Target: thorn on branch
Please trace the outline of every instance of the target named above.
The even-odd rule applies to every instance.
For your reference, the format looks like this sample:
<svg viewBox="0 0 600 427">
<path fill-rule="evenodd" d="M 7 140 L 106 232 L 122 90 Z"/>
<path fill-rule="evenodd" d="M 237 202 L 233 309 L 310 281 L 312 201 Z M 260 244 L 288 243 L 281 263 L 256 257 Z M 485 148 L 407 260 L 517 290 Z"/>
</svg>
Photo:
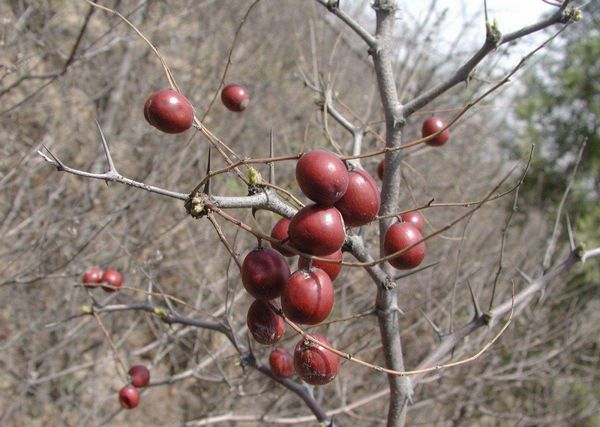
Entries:
<svg viewBox="0 0 600 427">
<path fill-rule="evenodd" d="M 209 145 L 208 152 L 207 166 L 206 177 L 207 175 L 207 180 L 204 186 L 204 193 L 210 195 L 211 190 L 210 187 L 211 178 L 210 180 L 211 166 L 212 151 L 212 147 L 213 146 Z"/>
<path fill-rule="evenodd" d="M 532 279 L 524 272 L 518 268 L 516 270 L 527 283 L 530 284 L 532 283 Z"/>
<path fill-rule="evenodd" d="M 471 286 L 469 281 L 467 281 L 468 288 L 470 293 L 471 299 L 474 309 L 474 319 L 478 319 L 482 317 L 482 312 L 479 305 L 477 298 Z"/>
<path fill-rule="evenodd" d="M 274 134 L 273 129 L 270 130 L 269 147 L 269 157 L 272 158 L 274 157 Z M 275 184 L 275 163 L 273 162 L 269 162 L 269 181 L 271 184 Z"/>
<path fill-rule="evenodd" d="M 47 152 L 49 154 L 47 155 L 41 151 L 38 150 L 38 154 L 48 162 L 56 167 L 57 171 L 64 171 L 65 169 L 64 164 L 46 147 L 43 143 L 42 146 Z"/>
<path fill-rule="evenodd" d="M 422 314 L 432 329 L 433 329 L 437 336 L 440 341 L 442 340 L 442 339 L 446 334 L 428 317 L 424 311 L 420 310 Z"/>
</svg>

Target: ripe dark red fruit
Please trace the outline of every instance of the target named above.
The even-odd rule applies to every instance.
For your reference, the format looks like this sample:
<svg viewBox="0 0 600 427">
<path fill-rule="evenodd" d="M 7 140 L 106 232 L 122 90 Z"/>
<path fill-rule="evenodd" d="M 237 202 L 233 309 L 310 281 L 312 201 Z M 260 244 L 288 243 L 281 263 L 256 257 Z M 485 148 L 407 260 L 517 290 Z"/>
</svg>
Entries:
<svg viewBox="0 0 600 427">
<path fill-rule="evenodd" d="M 312 266 L 319 268 L 326 272 L 332 281 L 338 276 L 342 268 L 341 264 L 334 263 L 330 263 L 318 260 L 312 260 Z M 340 248 L 339 250 L 331 254 L 322 256 L 324 258 L 335 260 L 342 260 L 342 252 Z M 308 267 L 309 263 L 309 259 L 301 256 L 298 261 L 298 269 L 304 269 Z"/>
<path fill-rule="evenodd" d="M 118 290 L 114 288 L 118 288 L 122 286 L 123 280 L 122 274 L 118 271 L 113 269 L 108 269 L 103 272 L 102 278 L 102 282 L 106 283 L 111 286 L 102 286 L 103 290 L 109 292 L 113 292 Z"/>
<path fill-rule="evenodd" d="M 221 99 L 224 105 L 230 110 L 236 112 L 240 112 L 244 110 L 248 105 L 250 101 L 249 91 L 243 86 L 239 84 L 229 84 L 222 89 L 221 95 Z"/>
<path fill-rule="evenodd" d="M 404 222 L 410 223 L 416 227 L 420 232 L 422 232 L 424 227 L 424 220 L 422 215 L 417 211 L 411 211 L 401 215 L 400 219 Z"/>
<path fill-rule="evenodd" d="M 130 374 L 131 384 L 134 386 L 140 388 L 144 387 L 149 384 L 150 378 L 150 372 L 145 366 L 141 365 L 133 365 L 128 372 L 129 376 Z"/>
<path fill-rule="evenodd" d="M 349 182 L 346 192 L 341 199 L 336 202 L 334 206 L 339 210 L 343 217 L 346 226 L 356 227 L 368 224 L 376 217 L 380 207 L 380 192 L 374 179 L 363 169 L 357 169 L 349 172 Z"/>
<path fill-rule="evenodd" d="M 377 174 L 380 180 L 383 180 L 383 177 L 385 165 L 385 159 L 383 159 L 379 164 L 377 170 Z"/>
<path fill-rule="evenodd" d="M 132 409 L 136 407 L 139 403 L 140 398 L 140 394 L 138 390 L 135 386 L 131 385 L 126 385 L 120 390 L 119 395 L 119 402 L 121 406 L 125 409 Z"/>
<path fill-rule="evenodd" d="M 318 344 L 302 338 L 295 347 L 294 356 L 294 366 L 297 373 L 306 383 L 314 385 L 323 385 L 332 381 L 337 375 L 339 368 L 339 356 Z M 312 336 L 320 342 L 326 345 L 331 346 L 325 337 L 319 334 L 312 334 Z"/>
<path fill-rule="evenodd" d="M 286 218 L 282 218 L 276 223 L 271 232 L 270 236 L 275 239 L 282 241 L 286 244 L 290 245 L 288 231 L 290 220 Z M 286 249 L 282 246 L 274 243 L 270 243 L 272 247 L 283 255 L 287 257 L 291 257 L 295 255 L 294 253 Z"/>
<path fill-rule="evenodd" d="M 269 362 L 273 375 L 279 378 L 287 378 L 291 377 L 294 371 L 294 365 L 292 356 L 286 349 L 282 348 L 277 348 L 271 352 L 269 358 Z"/>
<path fill-rule="evenodd" d="M 406 222 L 394 224 L 388 228 L 384 238 L 384 253 L 386 256 L 404 249 L 422 240 L 422 236 L 418 229 L 410 223 Z M 417 267 L 423 260 L 425 256 L 425 243 L 421 242 L 407 251 L 388 261 L 394 267 L 398 269 L 409 269 Z"/>
<path fill-rule="evenodd" d="M 313 325 L 325 320 L 332 310 L 334 299 L 334 292 L 331 280 L 327 274 L 322 269 L 312 267 L 310 270 L 306 269 L 299 270 L 293 273 L 289 278 L 281 298 L 281 303 L 284 314 L 291 320 L 297 323 Z"/>
<path fill-rule="evenodd" d="M 289 267 L 284 257 L 278 252 L 270 248 L 256 248 L 245 257 L 242 267 L 242 282 L 247 292 L 256 299 L 264 299 L 269 300 L 279 297 L 283 291 L 290 273 Z"/>
<path fill-rule="evenodd" d="M 285 322 L 282 317 L 278 315 L 273 311 L 268 302 L 260 300 L 255 300 L 249 307 L 247 315 L 247 325 L 255 340 L 261 344 L 270 345 L 279 341 L 282 337 L 285 331 Z"/>
<path fill-rule="evenodd" d="M 316 150 L 303 154 L 298 161 L 296 167 L 296 178 L 302 192 L 310 199 L 317 203 L 324 205 L 332 205 L 344 195 L 348 186 L 348 172 L 344 163 L 334 154 L 330 152 L 321 150 Z"/>
<path fill-rule="evenodd" d="M 441 118 L 437 117 L 430 117 L 424 121 L 422 128 L 422 137 L 427 137 L 436 133 L 440 131 L 445 128 L 446 124 Z M 450 130 L 446 129 L 438 135 L 427 141 L 426 140 L 426 144 L 433 146 L 442 146 L 448 141 L 449 137 L 449 131 Z"/>
<path fill-rule="evenodd" d="M 82 277 L 82 281 L 86 287 L 90 288 L 94 288 L 98 284 L 102 282 L 103 270 L 98 266 L 91 266 Z"/>
<path fill-rule="evenodd" d="M 313 204 L 306 206 L 296 213 L 290 222 L 288 232 L 291 243 L 294 247 L 303 252 L 313 255 L 319 256 L 331 254 L 340 249 L 344 242 L 345 238 L 344 221 L 339 211 L 334 207 L 322 206 Z"/>
<path fill-rule="evenodd" d="M 166 133 L 174 134 L 183 132 L 190 128 L 193 122 L 194 112 L 191 104 L 184 96 L 172 89 L 168 88 L 153 93 L 146 101 L 144 107 L 144 115 L 149 124 Z"/>
</svg>

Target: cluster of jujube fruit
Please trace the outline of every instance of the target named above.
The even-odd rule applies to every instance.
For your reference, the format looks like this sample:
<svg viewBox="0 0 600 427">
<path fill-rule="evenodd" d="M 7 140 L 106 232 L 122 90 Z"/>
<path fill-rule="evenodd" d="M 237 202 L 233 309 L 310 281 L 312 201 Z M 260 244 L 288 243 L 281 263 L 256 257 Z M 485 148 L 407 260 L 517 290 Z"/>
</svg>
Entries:
<svg viewBox="0 0 600 427">
<path fill-rule="evenodd" d="M 108 269 L 104 271 L 98 266 L 92 266 L 83 274 L 82 281 L 86 288 L 94 289 L 100 286 L 107 292 L 113 292 L 120 288 L 123 282 L 123 276 L 118 270 L 112 269 Z"/>
<path fill-rule="evenodd" d="M 136 365 L 131 367 L 128 372 L 130 380 L 128 384 L 121 388 L 119 392 L 119 402 L 122 408 L 127 409 L 133 409 L 138 405 L 141 397 L 138 389 L 147 386 L 150 380 L 150 372 L 144 365 Z"/>
<path fill-rule="evenodd" d="M 276 240 L 269 249 L 260 245 L 247 254 L 242 265 L 242 282 L 247 292 L 255 299 L 248 308 L 247 319 L 249 331 L 257 342 L 272 346 L 284 336 L 285 323 L 273 301 L 280 297 L 282 313 L 292 321 L 300 324 L 315 325 L 325 320 L 332 311 L 334 300 L 333 281 L 341 271 L 342 247 L 346 239 L 346 227 L 358 227 L 368 224 L 376 218 L 380 208 L 380 192 L 373 178 L 363 169 L 349 169 L 339 157 L 327 151 L 315 150 L 302 155 L 296 164 L 296 180 L 301 190 L 312 202 L 301 209 L 290 219 L 284 218 L 278 221 L 272 230 L 271 237 Z M 269 362 L 274 375 L 283 378 L 291 376 L 294 370 L 307 383 L 320 385 L 332 381 L 337 374 L 339 366 L 338 356 L 317 343 L 302 338 L 296 346 L 293 358 L 287 350 L 279 347 L 271 352 Z M 409 269 L 418 266 L 425 256 L 425 246 L 422 240 L 423 219 L 418 212 L 410 212 L 400 217 L 401 221 L 389 227 L 384 238 L 384 255 L 405 251 L 388 261 L 397 269 Z M 144 104 L 144 116 L 151 125 L 166 133 L 180 133 L 192 126 L 194 115 L 192 105 L 184 96 L 171 89 L 164 89 L 151 95 Z M 241 85 L 231 84 L 222 89 L 221 100 L 228 109 L 237 112 L 243 111 L 249 103 L 248 91 Z M 425 138 L 434 135 L 426 143 L 432 146 L 442 146 L 448 139 L 448 131 L 441 119 L 433 117 L 424 121 L 422 133 Z M 301 256 L 298 261 L 298 269 L 292 273 L 284 257 L 291 257 L 299 252 Z M 330 345 L 324 336 L 315 333 L 314 337 L 319 343 Z M 382 160 L 377 172 L 383 180 L 384 165 Z M 312 260 L 313 256 L 333 261 Z"/>
</svg>

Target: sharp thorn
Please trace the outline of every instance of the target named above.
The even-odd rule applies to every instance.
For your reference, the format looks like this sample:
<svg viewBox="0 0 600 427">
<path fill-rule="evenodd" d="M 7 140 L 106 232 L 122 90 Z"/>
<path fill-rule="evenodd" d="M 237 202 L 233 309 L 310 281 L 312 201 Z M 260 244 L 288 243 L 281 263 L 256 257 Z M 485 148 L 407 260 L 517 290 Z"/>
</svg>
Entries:
<svg viewBox="0 0 600 427">
<path fill-rule="evenodd" d="M 210 175 L 211 171 L 212 148 L 212 147 L 213 146 L 209 145 L 208 150 L 207 168 L 206 173 L 207 176 Z M 203 193 L 209 195 L 211 190 L 210 187 L 211 178 L 209 177 L 208 177 L 204 186 L 204 188 Z"/>
<path fill-rule="evenodd" d="M 394 277 L 394 280 L 398 280 L 412 275 L 417 273 L 435 266 L 439 264 L 440 262 L 441 261 L 436 261 L 431 263 L 424 266 L 420 267 L 414 269 L 398 275 Z"/>
<path fill-rule="evenodd" d="M 536 309 L 542 303 L 545 298 L 545 288 L 540 289 L 540 293 L 539 297 L 533 307 L 533 309 Z"/>
<path fill-rule="evenodd" d="M 107 141 L 98 120 L 95 120 L 95 122 L 102 140 L 103 147 L 109 168 L 110 171 L 117 172 L 111 155 L 109 149 Z"/>
<path fill-rule="evenodd" d="M 274 134 L 273 129 L 270 130 L 269 145 L 269 157 L 272 158 L 274 157 Z M 275 166 L 274 162 L 270 162 L 269 165 L 269 181 L 271 184 L 275 184 Z"/>
<path fill-rule="evenodd" d="M 467 283 L 475 313 L 474 312 L 474 317 L 477 318 L 481 317 L 482 313 L 476 296 L 471 286 L 469 281 L 467 279 Z"/>
<path fill-rule="evenodd" d="M 517 267 L 517 271 L 525 281 L 529 284 L 533 281 L 532 280 L 528 275 L 518 268 Z"/>
<path fill-rule="evenodd" d="M 420 310 L 422 314 L 428 323 L 434 331 L 438 337 L 439 341 L 440 339 L 440 342 L 444 335 L 443 331 L 426 315 L 424 311 Z"/>
<path fill-rule="evenodd" d="M 575 251 L 576 250 L 576 246 L 572 228 L 570 217 L 567 211 L 566 216 L 566 218 L 567 228 L 570 246 L 571 251 Z"/>
</svg>

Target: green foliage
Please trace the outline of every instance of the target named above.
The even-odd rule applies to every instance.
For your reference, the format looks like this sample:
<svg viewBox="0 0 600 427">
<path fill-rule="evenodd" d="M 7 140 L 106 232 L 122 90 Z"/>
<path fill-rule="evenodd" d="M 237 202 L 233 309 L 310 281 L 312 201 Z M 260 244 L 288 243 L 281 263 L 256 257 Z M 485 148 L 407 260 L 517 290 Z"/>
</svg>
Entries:
<svg viewBox="0 0 600 427">
<path fill-rule="evenodd" d="M 524 145 L 536 144 L 537 152 L 526 184 L 528 188 L 524 193 L 528 203 L 538 202 L 543 208 L 550 208 L 557 205 L 566 187 L 577 158 L 577 154 L 584 139 L 587 143 L 569 201 L 568 210 L 575 221 L 579 239 L 590 247 L 600 242 L 600 193 L 599 189 L 600 163 L 600 7 L 590 7 L 585 13 L 585 17 L 580 23 L 572 24 L 578 27 L 554 45 L 558 50 L 532 69 L 525 78 L 526 89 L 518 102 L 516 111 L 518 118 L 525 123 L 525 130 L 521 136 Z"/>
</svg>

